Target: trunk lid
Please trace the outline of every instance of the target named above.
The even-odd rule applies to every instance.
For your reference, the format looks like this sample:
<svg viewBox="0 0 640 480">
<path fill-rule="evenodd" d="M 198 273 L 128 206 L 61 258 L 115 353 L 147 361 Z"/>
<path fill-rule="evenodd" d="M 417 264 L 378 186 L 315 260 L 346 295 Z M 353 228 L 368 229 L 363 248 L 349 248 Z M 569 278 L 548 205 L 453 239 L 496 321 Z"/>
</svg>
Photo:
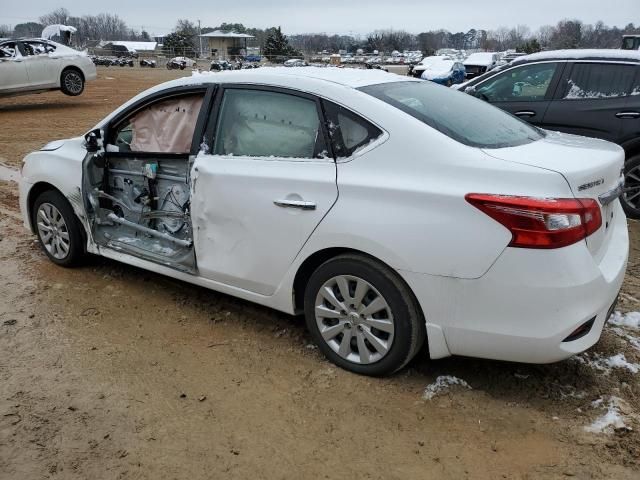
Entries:
<svg viewBox="0 0 640 480">
<path fill-rule="evenodd" d="M 596 200 L 601 209 L 602 227 L 586 239 L 588 247 L 594 257 L 598 258 L 605 249 L 609 238 L 609 228 L 615 215 L 623 214 L 621 208 L 616 208 L 619 201 L 610 199 L 623 180 L 624 152 L 622 148 L 612 143 L 597 139 L 547 131 L 544 139 L 521 146 L 496 149 L 484 149 L 485 153 L 496 158 L 512 162 L 534 166 L 557 172 L 563 176 L 569 185 L 575 198 L 591 198 Z"/>
</svg>

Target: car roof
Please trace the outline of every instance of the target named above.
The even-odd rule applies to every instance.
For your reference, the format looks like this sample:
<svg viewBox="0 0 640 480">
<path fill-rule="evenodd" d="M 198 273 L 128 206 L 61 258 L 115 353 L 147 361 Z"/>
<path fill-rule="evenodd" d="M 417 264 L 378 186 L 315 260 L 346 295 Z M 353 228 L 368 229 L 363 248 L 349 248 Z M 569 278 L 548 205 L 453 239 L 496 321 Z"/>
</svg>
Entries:
<svg viewBox="0 0 640 480">
<path fill-rule="evenodd" d="M 263 67 L 259 69 L 237 70 L 218 72 L 193 72 L 192 76 L 178 79 L 162 85 L 171 87 L 203 83 L 261 83 L 290 85 L 295 82 L 302 90 L 306 85 L 317 84 L 318 82 L 335 84 L 351 88 L 358 88 L 370 85 L 402 81 L 420 81 L 411 77 L 403 76 L 375 69 L 338 68 L 332 67 L 299 67 L 295 69 L 283 67 Z"/>
<path fill-rule="evenodd" d="M 589 60 L 612 61 L 623 61 L 627 62 L 640 63 L 640 51 L 616 49 L 568 49 L 564 50 L 544 51 L 519 57 L 510 62 L 510 66 L 537 61 L 556 60 Z"/>
</svg>

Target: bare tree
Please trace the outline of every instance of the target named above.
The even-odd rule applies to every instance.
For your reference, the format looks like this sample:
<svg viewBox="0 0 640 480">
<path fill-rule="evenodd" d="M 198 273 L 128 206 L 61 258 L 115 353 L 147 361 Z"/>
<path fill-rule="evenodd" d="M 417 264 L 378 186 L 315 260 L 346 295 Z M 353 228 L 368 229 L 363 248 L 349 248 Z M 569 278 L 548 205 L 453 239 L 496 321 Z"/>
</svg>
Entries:
<svg viewBox="0 0 640 480">
<path fill-rule="evenodd" d="M 45 26 L 49 25 L 60 24 L 67 25 L 70 17 L 69 11 L 65 8 L 61 7 L 49 13 L 44 15 L 39 18 L 39 22 Z"/>
</svg>

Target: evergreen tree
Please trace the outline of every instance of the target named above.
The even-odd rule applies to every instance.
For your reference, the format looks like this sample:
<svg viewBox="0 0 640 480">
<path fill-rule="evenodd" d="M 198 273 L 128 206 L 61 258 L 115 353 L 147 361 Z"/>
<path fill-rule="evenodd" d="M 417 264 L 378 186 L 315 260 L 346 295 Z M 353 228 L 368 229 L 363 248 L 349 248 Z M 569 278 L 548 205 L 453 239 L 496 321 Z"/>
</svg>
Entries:
<svg viewBox="0 0 640 480">
<path fill-rule="evenodd" d="M 289 44 L 287 37 L 282 32 L 280 27 L 274 27 L 276 28 L 271 28 L 265 42 L 263 53 L 266 56 L 270 58 L 278 56 L 282 56 L 286 57 L 293 56 L 298 56 L 299 52 Z"/>
</svg>

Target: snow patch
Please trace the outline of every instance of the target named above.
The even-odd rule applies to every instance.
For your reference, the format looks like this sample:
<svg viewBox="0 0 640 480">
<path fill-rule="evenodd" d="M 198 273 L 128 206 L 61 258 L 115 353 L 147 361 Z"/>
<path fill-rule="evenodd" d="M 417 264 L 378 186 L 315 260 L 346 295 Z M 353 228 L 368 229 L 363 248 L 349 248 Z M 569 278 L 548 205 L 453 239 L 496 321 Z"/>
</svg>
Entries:
<svg viewBox="0 0 640 480">
<path fill-rule="evenodd" d="M 613 98 L 625 96 L 627 94 L 624 92 L 608 92 L 608 93 L 596 91 L 586 91 L 577 85 L 570 79 L 568 82 L 570 88 L 563 99 L 594 99 Z"/>
<path fill-rule="evenodd" d="M 617 311 L 609 318 L 608 323 L 614 325 L 634 329 L 640 329 L 640 312 L 629 312 L 625 314 L 621 314 L 621 313 Z"/>
<path fill-rule="evenodd" d="M 619 429 L 630 429 L 625 423 L 625 417 L 621 411 L 621 404 L 623 401 L 618 397 L 610 396 L 607 405 L 607 411 L 601 416 L 597 418 L 591 425 L 584 427 L 585 430 L 592 433 L 601 433 L 610 434 Z M 601 408 L 604 404 L 604 400 L 602 397 L 591 403 L 592 408 Z"/>
<path fill-rule="evenodd" d="M 551 59 L 577 59 L 600 58 L 623 60 L 640 61 L 640 51 L 616 49 L 564 49 L 566 50 L 544 51 L 519 57 L 513 62 L 513 66 L 522 62 L 526 62 Z"/>
<path fill-rule="evenodd" d="M 595 353 L 592 360 L 587 353 L 586 353 L 572 357 L 580 363 L 584 364 L 607 375 L 610 373 L 612 368 L 623 368 L 628 370 L 632 373 L 638 373 L 640 370 L 640 364 L 632 363 L 628 362 L 623 353 L 620 353 L 611 357 L 605 358 Z"/>
<path fill-rule="evenodd" d="M 610 367 L 615 368 L 625 368 L 635 374 L 640 370 L 640 364 L 631 363 L 626 360 L 624 354 L 620 353 L 616 355 L 604 360 L 605 364 Z"/>
<path fill-rule="evenodd" d="M 465 381 L 457 377 L 448 375 L 438 376 L 435 382 L 427 386 L 425 390 L 423 395 L 423 399 L 430 400 L 452 386 L 459 386 L 464 388 L 471 389 L 471 386 Z"/>
</svg>

